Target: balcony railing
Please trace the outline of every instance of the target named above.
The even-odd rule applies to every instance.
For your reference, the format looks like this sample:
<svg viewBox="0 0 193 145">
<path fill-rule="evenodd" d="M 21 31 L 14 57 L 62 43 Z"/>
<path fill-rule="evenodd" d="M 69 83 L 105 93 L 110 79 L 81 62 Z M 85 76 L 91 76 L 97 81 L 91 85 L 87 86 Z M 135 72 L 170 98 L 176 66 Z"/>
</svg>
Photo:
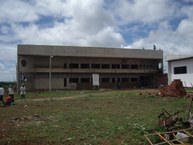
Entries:
<svg viewBox="0 0 193 145">
<path fill-rule="evenodd" d="M 159 71 L 156 69 L 151 68 L 147 69 L 78 69 L 72 68 L 74 69 L 66 68 L 52 68 L 51 71 L 55 73 L 156 73 Z M 37 67 L 31 70 L 37 73 L 48 73 L 50 71 L 49 68 Z"/>
</svg>

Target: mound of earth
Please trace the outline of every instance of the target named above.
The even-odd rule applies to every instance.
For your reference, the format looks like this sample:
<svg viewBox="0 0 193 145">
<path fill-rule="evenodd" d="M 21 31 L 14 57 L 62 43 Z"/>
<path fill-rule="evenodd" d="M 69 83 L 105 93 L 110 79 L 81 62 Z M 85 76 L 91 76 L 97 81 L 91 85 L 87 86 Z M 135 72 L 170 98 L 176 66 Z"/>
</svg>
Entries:
<svg viewBox="0 0 193 145">
<path fill-rule="evenodd" d="M 181 80 L 175 80 L 173 81 L 172 81 L 171 85 L 167 85 L 167 86 L 161 88 L 160 91 L 160 95 L 163 96 L 179 97 L 182 97 L 187 95 L 187 93 L 184 87 L 183 88 L 183 84 Z"/>
</svg>

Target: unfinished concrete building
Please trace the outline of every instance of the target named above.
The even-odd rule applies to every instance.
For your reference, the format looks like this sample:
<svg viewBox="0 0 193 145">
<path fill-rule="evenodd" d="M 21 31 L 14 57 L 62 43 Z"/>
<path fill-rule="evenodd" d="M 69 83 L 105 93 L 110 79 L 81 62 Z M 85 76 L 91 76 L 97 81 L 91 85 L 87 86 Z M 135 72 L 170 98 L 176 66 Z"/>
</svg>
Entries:
<svg viewBox="0 0 193 145">
<path fill-rule="evenodd" d="M 143 87 L 157 87 L 158 84 L 157 79 L 159 75 L 163 72 L 162 67 L 160 67 L 163 62 L 163 50 L 130 49 L 116 48 L 89 47 L 69 46 L 56 46 L 34 45 L 18 45 L 17 76 L 18 88 L 23 82 L 29 90 L 41 90 L 72 89 L 93 89 L 94 85 L 100 88 L 110 88 L 112 89 L 117 88 L 123 89 Z"/>
</svg>

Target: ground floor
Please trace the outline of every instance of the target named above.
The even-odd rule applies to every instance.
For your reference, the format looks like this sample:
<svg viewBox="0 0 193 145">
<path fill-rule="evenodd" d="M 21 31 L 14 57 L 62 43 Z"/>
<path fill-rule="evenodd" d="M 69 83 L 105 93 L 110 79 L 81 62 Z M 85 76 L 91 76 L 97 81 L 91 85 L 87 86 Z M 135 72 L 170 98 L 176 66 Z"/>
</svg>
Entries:
<svg viewBox="0 0 193 145">
<path fill-rule="evenodd" d="M 153 88 L 158 86 L 158 81 L 157 83 L 158 77 L 156 74 L 94 74 L 98 76 L 98 78 L 94 78 L 92 74 L 75 74 L 77 73 L 71 74 L 53 73 L 52 72 L 51 77 L 49 73 L 37 73 L 39 74 L 31 73 L 26 73 L 24 74 L 20 74 L 22 79 L 24 75 L 25 80 L 25 84 L 29 91 L 30 90 L 48 90 L 50 86 L 52 90 L 71 89 L 87 89 L 100 88 L 119 89 L 140 88 Z M 23 80 L 18 84 L 20 85 Z"/>
</svg>

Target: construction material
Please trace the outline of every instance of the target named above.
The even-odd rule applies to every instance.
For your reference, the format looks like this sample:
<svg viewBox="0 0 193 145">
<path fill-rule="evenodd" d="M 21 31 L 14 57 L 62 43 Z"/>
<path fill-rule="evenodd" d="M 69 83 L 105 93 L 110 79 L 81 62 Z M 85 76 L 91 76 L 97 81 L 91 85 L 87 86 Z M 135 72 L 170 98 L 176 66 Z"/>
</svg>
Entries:
<svg viewBox="0 0 193 145">
<path fill-rule="evenodd" d="M 185 88 L 183 86 L 183 82 L 182 84 L 181 80 L 175 80 L 173 81 L 172 81 L 171 85 L 168 85 L 164 87 L 161 87 L 159 94 L 162 96 L 166 96 L 177 97 L 182 97 L 187 95 Z"/>
<path fill-rule="evenodd" d="M 145 137 L 149 143 L 151 145 L 192 145 L 193 143 L 193 128 L 189 128 L 187 129 L 177 130 L 166 132 L 156 132 L 152 134 L 149 134 L 145 135 Z"/>
</svg>

